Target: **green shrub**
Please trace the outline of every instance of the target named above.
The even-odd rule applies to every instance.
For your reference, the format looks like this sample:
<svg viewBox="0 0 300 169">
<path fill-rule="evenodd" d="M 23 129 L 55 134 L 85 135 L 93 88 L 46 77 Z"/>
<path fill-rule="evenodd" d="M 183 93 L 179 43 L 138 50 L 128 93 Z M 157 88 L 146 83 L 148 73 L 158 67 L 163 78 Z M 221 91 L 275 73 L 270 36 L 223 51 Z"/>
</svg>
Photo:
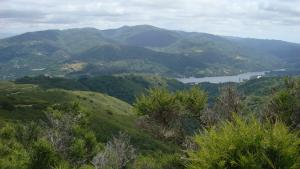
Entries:
<svg viewBox="0 0 300 169">
<path fill-rule="evenodd" d="M 16 135 L 16 140 L 20 143 L 26 147 L 31 145 L 32 143 L 36 142 L 41 135 L 42 131 L 42 130 L 41 126 L 37 125 L 39 124 L 35 122 L 32 122 L 24 124 L 20 123 L 15 125 Z"/>
<path fill-rule="evenodd" d="M 232 122 L 223 122 L 219 128 L 213 128 L 206 130 L 201 134 L 195 135 L 195 141 L 199 147 L 199 150 L 189 152 L 189 162 L 188 169 L 223 169 L 227 168 L 242 169 L 271 169 L 275 168 L 286 169 L 295 169 L 300 167 L 300 152 L 299 150 L 300 140 L 297 134 L 290 132 L 286 126 L 282 123 L 278 122 L 272 125 L 268 123 L 264 125 L 255 119 L 254 118 L 248 121 L 246 121 L 234 115 Z"/>
<path fill-rule="evenodd" d="M 161 154 L 163 155 L 151 156 L 142 156 L 138 157 L 130 168 L 135 169 L 184 169 L 185 167 L 183 160 L 176 154 L 171 155 L 167 154 Z"/>
<path fill-rule="evenodd" d="M 299 96 L 298 96 L 290 90 L 281 90 L 273 95 L 270 101 L 269 106 L 269 112 L 268 116 L 274 119 L 280 119 L 292 128 L 296 128 L 300 123 L 300 117 L 299 119 L 300 111 L 300 100 Z"/>
<path fill-rule="evenodd" d="M 202 111 L 205 107 L 207 102 L 207 94 L 200 89 L 196 87 L 192 87 L 192 88 L 188 90 L 178 91 L 174 93 L 171 92 L 166 89 L 161 89 L 157 88 L 148 90 L 147 95 L 141 95 L 137 100 L 134 105 L 136 110 L 139 115 L 147 115 L 151 117 L 155 120 L 159 122 L 167 125 L 168 121 L 170 121 L 178 116 L 182 114 L 187 114 L 194 117 L 200 117 Z"/>
<path fill-rule="evenodd" d="M 178 115 L 178 104 L 175 103 L 175 99 L 174 95 L 167 90 L 165 89 L 150 89 L 147 94 L 148 95 L 142 95 L 138 97 L 136 103 L 134 104 L 136 112 L 140 115 L 147 115 L 160 124 L 164 126 L 168 126 L 172 125 L 172 121 L 176 120 L 176 119 Z"/>
<path fill-rule="evenodd" d="M 16 136 L 16 130 L 14 126 L 15 125 L 9 124 L 11 123 L 6 123 L 5 126 L 0 129 L 0 137 L 1 139 L 5 139 L 9 140 L 10 139 L 14 139 Z"/>
<path fill-rule="evenodd" d="M 287 117 L 283 117 L 281 118 L 285 119 L 292 115 L 292 114 L 295 110 L 294 109 L 296 105 L 297 107 L 297 98 L 287 91 L 284 91 L 284 90 L 274 94 L 276 95 L 272 98 L 273 104 L 274 102 L 273 106 L 275 106 L 278 113 L 283 116 L 289 116 Z M 281 113 L 284 112 L 286 113 Z"/>
<path fill-rule="evenodd" d="M 160 160 L 159 158 L 160 164 L 162 169 L 182 169 L 186 168 L 184 162 L 179 155 L 173 154 L 175 155 L 165 155 L 161 156 Z"/>
<path fill-rule="evenodd" d="M 33 150 L 30 161 L 30 168 L 33 169 L 51 169 L 59 164 L 60 161 L 59 156 L 54 150 L 54 149 L 50 143 L 44 140 L 38 140 L 34 145 L 32 149 L 34 149 Z"/>
<path fill-rule="evenodd" d="M 179 101 L 184 108 L 184 109 L 188 111 L 188 114 L 194 117 L 199 119 L 201 116 L 202 110 L 206 107 L 207 101 L 208 98 L 206 93 L 202 90 L 201 90 L 197 87 L 193 87 L 189 90 L 184 90 L 176 92 L 176 99 L 179 100 Z"/>
<path fill-rule="evenodd" d="M 0 168 L 3 169 L 28 169 L 28 164 L 29 160 L 28 156 L 29 156 L 28 152 L 26 151 L 22 145 L 12 140 L 8 140 L 2 141 L 0 137 Z"/>
<path fill-rule="evenodd" d="M 95 167 L 91 165 L 84 165 L 79 168 L 80 169 L 95 169 Z"/>
<path fill-rule="evenodd" d="M 292 129 L 296 129 L 296 130 L 300 128 L 300 79 L 296 78 L 286 78 L 285 81 L 285 85 L 272 95 L 271 98 L 268 103 L 268 109 L 267 114 L 265 114 L 267 118 L 276 121 L 278 118 Z"/>
<path fill-rule="evenodd" d="M 140 126 L 153 134 L 159 138 L 162 138 L 166 140 L 171 140 L 179 144 L 183 143 L 186 135 L 189 135 L 195 132 L 195 130 L 200 128 L 202 123 L 201 117 L 202 117 L 203 110 L 206 106 L 207 100 L 207 95 L 200 88 L 194 87 L 192 89 L 174 92 L 171 92 L 166 89 L 152 89 L 148 91 L 148 93 L 137 98 L 137 100 L 134 105 L 135 110 L 139 115 L 143 116 L 142 121 L 138 124 L 142 124 Z"/>
<path fill-rule="evenodd" d="M 70 148 L 71 154 L 72 159 L 75 161 L 80 161 L 80 160 L 84 159 L 86 151 L 85 153 L 85 140 L 81 139 L 76 139 L 73 144 L 72 144 Z"/>
<path fill-rule="evenodd" d="M 140 157 L 136 159 L 132 167 L 129 168 L 136 169 L 157 169 L 161 168 L 161 167 L 154 158 L 150 156 L 140 156 Z"/>
<path fill-rule="evenodd" d="M 64 161 L 61 162 L 52 169 L 71 169 L 71 168 L 68 162 Z"/>
</svg>

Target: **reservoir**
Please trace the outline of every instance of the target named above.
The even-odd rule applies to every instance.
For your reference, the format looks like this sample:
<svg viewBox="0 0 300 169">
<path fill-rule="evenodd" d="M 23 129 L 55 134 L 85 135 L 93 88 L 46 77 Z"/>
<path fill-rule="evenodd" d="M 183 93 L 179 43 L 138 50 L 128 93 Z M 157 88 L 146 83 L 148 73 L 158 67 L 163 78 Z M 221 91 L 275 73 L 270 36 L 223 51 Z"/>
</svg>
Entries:
<svg viewBox="0 0 300 169">
<path fill-rule="evenodd" d="M 214 83 L 221 83 L 234 82 L 239 83 L 252 78 L 259 78 L 263 76 L 270 71 L 262 71 L 258 72 L 248 72 L 236 75 L 228 76 L 223 76 L 207 77 L 195 78 L 197 77 L 180 78 L 176 79 L 184 83 L 192 83 L 196 84 L 205 82 Z"/>
</svg>

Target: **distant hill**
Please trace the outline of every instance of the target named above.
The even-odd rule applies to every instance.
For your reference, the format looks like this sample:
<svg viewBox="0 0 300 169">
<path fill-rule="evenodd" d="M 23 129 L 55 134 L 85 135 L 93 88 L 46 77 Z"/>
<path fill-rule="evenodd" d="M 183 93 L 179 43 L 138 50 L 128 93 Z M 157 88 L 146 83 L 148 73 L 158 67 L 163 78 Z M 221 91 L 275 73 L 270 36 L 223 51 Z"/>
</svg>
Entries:
<svg viewBox="0 0 300 169">
<path fill-rule="evenodd" d="M 134 103 L 136 97 L 141 95 L 145 93 L 147 89 L 155 88 L 156 87 L 161 88 L 165 88 L 171 91 L 182 90 L 190 88 L 193 84 L 185 84 L 175 79 L 169 79 L 157 76 L 147 76 L 127 75 L 122 76 L 104 76 L 86 77 L 74 78 L 52 77 L 43 76 L 29 77 L 25 77 L 14 80 L 16 84 L 30 84 L 37 85 L 43 89 L 59 89 L 81 91 L 88 91 L 99 92 L 117 98 L 126 102 L 130 104 Z M 198 84 L 199 87 L 209 94 L 209 103 L 212 103 L 219 94 L 219 89 L 224 86 L 229 85 L 233 85 L 241 87 L 252 83 L 256 80 L 250 80 L 242 84 L 234 83 L 228 83 L 216 84 L 207 82 Z M 261 83 L 257 83 L 261 85 L 249 88 L 244 87 L 244 88 L 252 91 L 257 90 L 263 87 Z M 261 81 L 259 78 L 259 82 Z M 252 94 L 253 92 L 249 93 Z"/>
<path fill-rule="evenodd" d="M 172 91 L 177 90 L 181 90 L 187 88 L 188 86 L 176 80 L 170 79 L 154 76 L 146 76 L 148 77 L 141 76 L 128 75 L 124 76 L 105 76 L 87 77 L 83 77 L 76 79 L 70 79 L 55 77 L 47 77 L 43 76 L 33 77 L 26 77 L 15 80 L 17 84 L 33 84 L 38 85 L 44 89 L 51 89 L 56 88 L 70 90 L 87 91 L 91 91 L 103 93 L 117 98 L 127 102 L 131 104 L 135 101 L 136 96 L 140 95 L 148 89 L 155 87 L 163 87 L 167 88 Z"/>
<path fill-rule="evenodd" d="M 117 29 L 101 30 L 90 28 L 59 30 L 51 30 L 32 32 L 0 40 L 0 79 L 14 79 L 26 76 L 31 76 L 43 74 L 54 76 L 76 76 L 89 75 L 93 76 L 98 75 L 106 75 L 130 73 L 147 74 L 155 74 L 172 77 L 187 76 L 206 76 L 235 74 L 248 71 L 254 71 L 284 68 L 297 69 L 300 64 L 300 45 L 283 41 L 252 39 L 220 36 L 202 33 L 177 31 L 163 29 L 147 25 L 141 25 L 137 26 L 125 26 Z"/>
</svg>

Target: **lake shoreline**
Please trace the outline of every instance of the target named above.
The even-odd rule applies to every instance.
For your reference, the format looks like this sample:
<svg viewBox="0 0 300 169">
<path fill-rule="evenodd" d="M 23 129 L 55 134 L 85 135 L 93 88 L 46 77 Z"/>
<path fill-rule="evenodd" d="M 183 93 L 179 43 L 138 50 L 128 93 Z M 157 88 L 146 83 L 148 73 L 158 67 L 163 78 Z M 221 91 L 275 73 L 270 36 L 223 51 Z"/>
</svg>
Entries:
<svg viewBox="0 0 300 169">
<path fill-rule="evenodd" d="M 240 83 L 244 81 L 249 80 L 253 78 L 260 78 L 271 72 L 272 71 L 259 71 L 255 72 L 249 72 L 238 74 L 239 75 L 221 76 L 203 77 L 199 78 L 195 77 L 181 78 L 177 78 L 177 80 L 183 83 L 188 84 L 197 84 L 206 82 L 211 83 L 217 83 L 215 84 L 224 83 L 232 82 L 236 83 Z"/>
</svg>

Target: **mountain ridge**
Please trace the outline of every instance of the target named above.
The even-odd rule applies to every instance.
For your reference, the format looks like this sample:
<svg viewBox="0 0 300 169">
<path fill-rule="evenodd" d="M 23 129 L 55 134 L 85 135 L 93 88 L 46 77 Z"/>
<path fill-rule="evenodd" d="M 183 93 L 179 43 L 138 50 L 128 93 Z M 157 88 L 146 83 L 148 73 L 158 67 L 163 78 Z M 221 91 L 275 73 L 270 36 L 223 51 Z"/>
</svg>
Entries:
<svg viewBox="0 0 300 169">
<path fill-rule="evenodd" d="M 230 75 L 250 71 L 270 70 L 284 68 L 288 67 L 292 69 L 298 68 L 300 64 L 298 57 L 300 52 L 300 44 L 286 42 L 275 40 L 265 40 L 219 36 L 210 34 L 169 30 L 147 25 L 139 25 L 137 26 L 126 26 L 115 29 L 100 30 L 95 28 L 76 28 L 64 30 L 51 30 L 31 32 L 0 40 L 0 79 L 12 79 L 19 78 L 23 76 L 33 76 L 43 74 L 47 74 L 53 76 L 86 75 L 108 75 L 126 73 L 156 74 L 170 77 Z M 90 61 L 85 59 L 90 57 Z M 44 71 L 36 71 L 42 69 Z"/>
<path fill-rule="evenodd" d="M 18 36 L 29 33 L 43 32 L 48 31 L 61 31 L 80 30 L 86 30 L 105 31 L 118 30 L 126 28 L 146 28 L 148 29 L 153 28 L 151 29 L 165 30 L 177 32 L 187 33 L 194 34 L 199 34 L 216 36 L 226 38 L 233 38 L 255 40 L 277 41 L 279 42 L 279 41 L 293 44 L 300 45 L 300 43 L 288 41 L 287 40 L 275 39 L 262 38 L 246 37 L 242 37 L 231 35 L 222 35 L 209 33 L 197 31 L 188 31 L 173 29 L 162 28 L 155 26 L 147 24 L 142 24 L 140 25 L 134 25 L 128 26 L 130 25 L 125 25 L 118 27 L 113 28 L 101 29 L 93 27 L 84 27 L 76 28 L 58 29 L 46 29 L 42 30 L 32 31 L 21 33 L 16 34 L 0 38 L 0 40 L 8 39 L 13 37 Z"/>
</svg>

